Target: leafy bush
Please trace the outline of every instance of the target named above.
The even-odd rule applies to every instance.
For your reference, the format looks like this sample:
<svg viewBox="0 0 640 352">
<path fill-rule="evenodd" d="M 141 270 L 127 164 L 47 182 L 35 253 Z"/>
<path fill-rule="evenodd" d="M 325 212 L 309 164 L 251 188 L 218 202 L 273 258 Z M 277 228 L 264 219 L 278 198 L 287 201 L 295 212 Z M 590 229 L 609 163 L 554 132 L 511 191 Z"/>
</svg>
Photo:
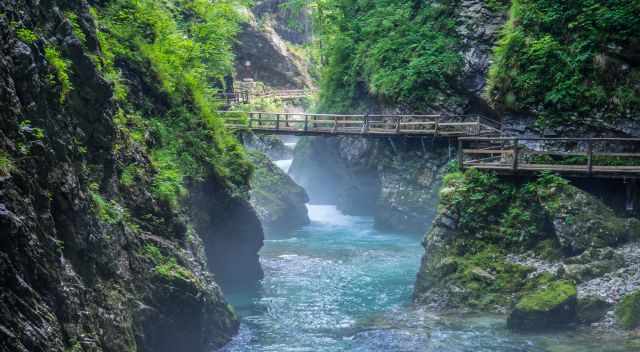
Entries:
<svg viewBox="0 0 640 352">
<path fill-rule="evenodd" d="M 560 185 L 565 185 L 567 181 L 551 173 L 542 173 L 538 178 L 523 185 L 518 185 L 500 180 L 495 174 L 474 169 L 468 169 L 463 173 L 458 171 L 447 174 L 443 180 L 443 187 L 440 193 L 442 206 L 453 209 L 458 216 L 459 229 L 465 236 L 484 239 L 502 246 L 519 246 L 527 248 L 544 239 L 547 234 L 544 229 L 546 219 L 544 210 L 537 198 Z"/>
<path fill-rule="evenodd" d="M 640 30 L 640 7 L 637 2 L 622 0 L 604 1 L 590 0 L 569 1 L 537 0 L 514 0 L 511 7 L 510 20 L 504 29 L 494 53 L 494 63 L 490 69 L 488 91 L 489 98 L 498 108 L 509 111 L 526 111 L 539 113 L 538 122 L 543 125 L 577 122 L 590 118 L 594 120 L 611 120 L 621 118 L 630 118 L 640 113 L 640 91 L 636 83 L 640 78 L 640 68 L 633 63 L 633 45 L 637 46 Z"/>
<path fill-rule="evenodd" d="M 50 84 L 55 84 L 55 80 L 56 78 L 61 87 L 60 101 L 62 104 L 73 88 L 69 75 L 70 65 L 69 60 L 63 58 L 59 50 L 50 44 L 45 47 L 45 58 L 54 70 L 54 75 L 49 77 Z"/>
<path fill-rule="evenodd" d="M 452 14 L 455 9 L 456 1 L 448 0 L 437 3 L 422 2 L 418 6 L 415 1 L 405 0 L 353 1 L 323 1 L 322 10 L 325 15 L 323 23 L 323 50 L 327 56 L 321 82 L 320 106 L 325 110 L 352 110 L 360 95 L 367 92 L 382 99 L 397 103 L 410 103 L 418 107 L 424 107 L 427 101 L 436 99 L 444 90 L 453 95 L 453 83 L 463 68 L 462 58 L 457 49 L 459 43 Z"/>
</svg>

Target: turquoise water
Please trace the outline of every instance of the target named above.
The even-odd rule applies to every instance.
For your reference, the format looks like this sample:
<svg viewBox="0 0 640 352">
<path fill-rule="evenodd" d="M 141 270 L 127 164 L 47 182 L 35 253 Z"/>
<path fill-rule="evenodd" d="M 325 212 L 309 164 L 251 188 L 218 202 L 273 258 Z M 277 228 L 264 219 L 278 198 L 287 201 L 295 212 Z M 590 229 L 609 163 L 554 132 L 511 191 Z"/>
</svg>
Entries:
<svg viewBox="0 0 640 352">
<path fill-rule="evenodd" d="M 240 333 L 222 352 L 270 351 L 284 352 L 383 351 L 441 351 L 445 352 L 482 351 L 628 351 L 621 340 L 613 336 L 599 336 L 586 332 L 564 332 L 542 335 L 524 335 L 512 334 L 505 329 L 504 316 L 442 316 L 411 306 L 411 295 L 416 274 L 423 251 L 420 242 L 423 236 L 379 232 L 373 229 L 372 218 L 344 216 L 331 206 L 310 206 L 312 224 L 294 233 L 267 239 L 261 253 L 261 259 L 265 274 L 264 280 L 255 288 L 225 294 L 242 319 Z"/>
</svg>

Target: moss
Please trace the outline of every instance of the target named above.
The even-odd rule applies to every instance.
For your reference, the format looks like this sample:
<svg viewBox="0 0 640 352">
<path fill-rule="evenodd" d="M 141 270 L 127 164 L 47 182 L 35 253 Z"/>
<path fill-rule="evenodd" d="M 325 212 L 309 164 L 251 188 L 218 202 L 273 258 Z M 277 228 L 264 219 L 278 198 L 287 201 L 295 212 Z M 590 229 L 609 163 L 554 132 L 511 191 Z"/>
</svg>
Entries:
<svg viewBox="0 0 640 352">
<path fill-rule="evenodd" d="M 40 38 L 31 30 L 27 28 L 20 28 L 16 30 L 16 35 L 18 39 L 27 44 L 32 44 Z"/>
<path fill-rule="evenodd" d="M 640 290 L 625 296 L 620 303 L 616 306 L 616 315 L 618 323 L 625 329 L 633 329 L 640 326 Z"/>
<path fill-rule="evenodd" d="M 530 294 L 523 297 L 516 306 L 516 309 L 526 312 L 532 312 L 536 311 L 541 312 L 548 311 L 558 306 L 572 297 L 576 297 L 577 293 L 575 284 L 566 280 L 559 280 L 541 288 Z"/>
<path fill-rule="evenodd" d="M 448 278 L 454 280 L 455 284 L 465 288 L 465 305 L 482 309 L 491 309 L 496 306 L 510 306 L 515 295 L 522 290 L 531 268 L 507 262 L 504 251 L 493 245 L 485 245 L 478 241 L 474 244 L 457 242 L 458 252 L 469 251 L 465 254 L 448 256 L 456 262 L 454 274 Z M 482 247 L 479 249 L 469 249 L 474 247 Z M 461 250 L 460 247 L 466 247 Z"/>
<path fill-rule="evenodd" d="M 63 58 L 61 53 L 55 46 L 48 44 L 45 48 L 45 58 L 54 71 L 53 75 L 49 77 L 50 83 L 55 84 L 56 78 L 61 87 L 60 102 L 63 103 L 73 88 L 70 78 L 69 72 L 70 70 L 71 64 L 68 60 Z"/>
<path fill-rule="evenodd" d="M 0 150 L 0 176 L 9 176 L 12 171 L 15 170 L 15 165 L 12 159 L 9 154 L 5 151 L 4 150 Z"/>
</svg>

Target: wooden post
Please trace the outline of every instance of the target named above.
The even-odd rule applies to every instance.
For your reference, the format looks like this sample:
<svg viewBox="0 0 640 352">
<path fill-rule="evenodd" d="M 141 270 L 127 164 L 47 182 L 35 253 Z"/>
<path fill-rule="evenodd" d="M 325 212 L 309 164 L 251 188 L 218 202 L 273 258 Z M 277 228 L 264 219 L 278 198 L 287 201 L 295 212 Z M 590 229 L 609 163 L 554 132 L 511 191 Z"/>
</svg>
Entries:
<svg viewBox="0 0 640 352">
<path fill-rule="evenodd" d="M 439 124 L 439 115 L 435 117 L 434 126 L 434 136 L 436 137 L 438 136 Z"/>
<path fill-rule="evenodd" d="M 280 124 L 280 114 L 276 114 L 276 130 L 279 130 Z"/>
<path fill-rule="evenodd" d="M 591 139 L 587 141 L 587 164 L 588 172 L 589 176 L 591 176 L 593 171 L 593 142 Z"/>
<path fill-rule="evenodd" d="M 285 127 L 287 127 L 288 129 L 289 125 L 289 115 L 287 114 L 285 114 Z"/>
<path fill-rule="evenodd" d="M 398 134 L 400 133 L 401 125 L 401 119 L 402 119 L 401 117 L 397 117 L 396 120 L 396 127 L 395 131 L 397 135 Z"/>
<path fill-rule="evenodd" d="M 334 124 L 333 128 L 332 133 L 336 133 L 337 132 L 338 120 L 338 116 L 334 116 Z"/>
<path fill-rule="evenodd" d="M 258 126 L 260 126 L 261 128 L 262 124 L 262 113 L 258 113 Z"/>
<path fill-rule="evenodd" d="M 517 171 L 518 165 L 518 160 L 519 152 L 518 143 L 519 145 L 518 139 L 514 139 L 513 154 L 513 161 L 512 168 L 514 172 Z"/>
<path fill-rule="evenodd" d="M 253 113 L 249 113 L 249 117 L 248 126 L 250 130 L 252 127 L 253 117 Z"/>
<path fill-rule="evenodd" d="M 308 117 L 310 117 L 306 114 L 304 114 L 304 131 L 307 132 L 308 130 Z"/>
<path fill-rule="evenodd" d="M 460 139 L 458 139 L 458 162 L 459 168 L 462 172 L 464 169 L 464 165 L 463 146 L 463 141 Z"/>
</svg>

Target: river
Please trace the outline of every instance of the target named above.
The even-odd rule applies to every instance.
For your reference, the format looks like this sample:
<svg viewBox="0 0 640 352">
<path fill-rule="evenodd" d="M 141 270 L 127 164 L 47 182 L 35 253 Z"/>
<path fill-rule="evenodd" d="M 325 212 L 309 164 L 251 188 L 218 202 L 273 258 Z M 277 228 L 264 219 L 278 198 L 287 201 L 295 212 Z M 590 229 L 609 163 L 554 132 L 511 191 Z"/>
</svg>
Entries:
<svg viewBox="0 0 640 352">
<path fill-rule="evenodd" d="M 599 336 L 587 331 L 572 331 L 532 335 L 513 334 L 506 330 L 504 316 L 444 316 L 411 306 L 411 296 L 415 277 L 423 251 L 420 243 L 423 236 L 381 232 L 374 230 L 372 218 L 345 216 L 331 206 L 308 206 L 312 223 L 294 233 L 268 238 L 260 254 L 266 277 L 257 287 L 226 294 L 241 318 L 240 333 L 222 352 L 272 351 L 282 352 L 387 351 L 489 352 L 506 351 L 548 351 L 552 352 L 585 351 L 629 351 L 616 336 Z"/>
</svg>

